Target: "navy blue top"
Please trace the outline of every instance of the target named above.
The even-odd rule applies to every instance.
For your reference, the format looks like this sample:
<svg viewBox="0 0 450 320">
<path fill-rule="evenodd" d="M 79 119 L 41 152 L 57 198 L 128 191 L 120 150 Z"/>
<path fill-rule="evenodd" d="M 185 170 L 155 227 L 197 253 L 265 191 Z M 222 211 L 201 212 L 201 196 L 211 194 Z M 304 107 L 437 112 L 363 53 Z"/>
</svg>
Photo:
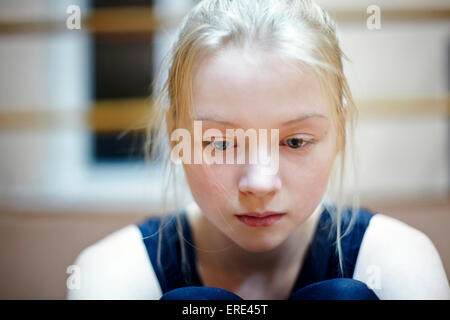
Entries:
<svg viewBox="0 0 450 320">
<path fill-rule="evenodd" d="M 195 249 L 186 211 L 182 210 L 179 214 L 185 242 L 186 263 L 182 263 L 181 245 L 176 227 L 177 223 L 176 214 L 171 214 L 167 218 L 153 217 L 139 223 L 137 225 L 142 234 L 145 245 L 152 265 L 162 290 L 163 294 L 178 287 L 193 286 L 203 286 L 197 269 Z M 343 256 L 343 264 L 344 274 L 340 273 L 339 264 L 335 241 L 336 237 L 335 232 L 330 232 L 332 225 L 331 215 L 329 209 L 324 208 L 319 219 L 316 229 L 309 245 L 301 268 L 298 274 L 291 293 L 311 283 L 340 277 L 352 278 L 360 246 L 366 229 L 374 213 L 362 208 L 357 212 L 357 216 L 351 231 L 341 239 L 341 245 Z M 342 214 L 341 235 L 345 231 L 350 221 L 351 211 L 346 207 Z M 162 232 L 160 254 L 158 264 L 158 249 L 159 237 L 158 226 L 162 222 Z"/>
</svg>

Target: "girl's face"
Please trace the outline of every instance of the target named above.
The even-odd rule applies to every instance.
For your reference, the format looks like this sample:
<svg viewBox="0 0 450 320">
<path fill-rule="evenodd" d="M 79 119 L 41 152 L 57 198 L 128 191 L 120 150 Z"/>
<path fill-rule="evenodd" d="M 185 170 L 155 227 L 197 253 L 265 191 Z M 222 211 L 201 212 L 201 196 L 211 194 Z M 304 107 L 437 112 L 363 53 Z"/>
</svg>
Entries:
<svg viewBox="0 0 450 320">
<path fill-rule="evenodd" d="M 225 136 L 225 129 L 267 129 L 269 138 L 271 129 L 279 129 L 279 162 L 278 171 L 271 174 L 263 173 L 263 164 L 249 164 L 248 152 L 254 152 L 246 146 L 246 164 L 183 164 L 187 179 L 194 199 L 213 226 L 245 250 L 255 252 L 268 251 L 280 245 L 300 225 L 310 216 L 321 200 L 326 190 L 336 151 L 336 132 L 331 120 L 326 100 L 312 71 L 305 68 L 302 74 L 274 55 L 232 48 L 228 48 L 203 58 L 194 71 L 193 86 L 194 114 L 195 120 L 202 120 L 202 131 L 212 128 L 220 129 Z M 242 219 L 241 214 L 267 211 L 282 213 L 281 218 L 269 226 L 254 226 L 244 223 L 255 219 Z"/>
</svg>

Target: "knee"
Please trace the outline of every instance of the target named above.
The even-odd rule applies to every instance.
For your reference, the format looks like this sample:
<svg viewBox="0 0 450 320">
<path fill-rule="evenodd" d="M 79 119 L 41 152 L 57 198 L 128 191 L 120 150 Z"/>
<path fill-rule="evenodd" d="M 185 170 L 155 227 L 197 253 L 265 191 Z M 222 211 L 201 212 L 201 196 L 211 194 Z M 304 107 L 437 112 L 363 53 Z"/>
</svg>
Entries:
<svg viewBox="0 0 450 320">
<path fill-rule="evenodd" d="M 372 290 L 364 283 L 360 281 L 348 278 L 337 278 L 314 283 L 300 289 L 293 293 L 290 299 L 299 300 L 378 300 L 378 298 Z"/>
<path fill-rule="evenodd" d="M 196 287 L 193 286 L 189 287 L 183 287 L 171 290 L 165 293 L 159 300 L 242 300 L 242 298 L 235 294 L 227 290 L 219 288 L 209 287 Z"/>
</svg>

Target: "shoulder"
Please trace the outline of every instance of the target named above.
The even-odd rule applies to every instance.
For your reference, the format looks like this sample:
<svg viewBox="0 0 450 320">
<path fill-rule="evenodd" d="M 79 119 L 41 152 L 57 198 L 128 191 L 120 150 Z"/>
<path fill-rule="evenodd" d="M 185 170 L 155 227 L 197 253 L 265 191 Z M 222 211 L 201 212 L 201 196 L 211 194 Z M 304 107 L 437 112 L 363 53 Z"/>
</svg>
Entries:
<svg viewBox="0 0 450 320">
<path fill-rule="evenodd" d="M 142 239 L 142 234 L 137 225 L 129 225 L 111 234 L 81 251 L 74 263 L 79 269 L 80 277 L 80 288 L 76 289 L 68 290 L 67 295 L 68 299 L 158 299 L 162 295 L 158 280 L 154 272 Z"/>
<path fill-rule="evenodd" d="M 401 221 L 377 212 L 371 219 L 363 238 L 355 267 L 353 278 L 363 282 L 373 289 L 380 299 L 450 299 L 450 292 L 447 277 L 437 249 L 427 235 Z"/>
</svg>

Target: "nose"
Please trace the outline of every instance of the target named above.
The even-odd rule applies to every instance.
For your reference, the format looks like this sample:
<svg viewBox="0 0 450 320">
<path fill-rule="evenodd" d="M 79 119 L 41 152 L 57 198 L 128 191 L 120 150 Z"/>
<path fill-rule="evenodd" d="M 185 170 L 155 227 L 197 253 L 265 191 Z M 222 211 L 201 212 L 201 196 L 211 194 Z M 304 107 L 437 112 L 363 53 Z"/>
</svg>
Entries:
<svg viewBox="0 0 450 320">
<path fill-rule="evenodd" d="M 264 165 L 254 164 L 248 164 L 244 170 L 244 173 L 241 177 L 239 183 L 239 191 L 247 195 L 251 195 L 261 197 L 268 195 L 273 195 L 277 193 L 281 188 L 281 180 L 278 173 L 268 173 L 267 169 Z"/>
</svg>

